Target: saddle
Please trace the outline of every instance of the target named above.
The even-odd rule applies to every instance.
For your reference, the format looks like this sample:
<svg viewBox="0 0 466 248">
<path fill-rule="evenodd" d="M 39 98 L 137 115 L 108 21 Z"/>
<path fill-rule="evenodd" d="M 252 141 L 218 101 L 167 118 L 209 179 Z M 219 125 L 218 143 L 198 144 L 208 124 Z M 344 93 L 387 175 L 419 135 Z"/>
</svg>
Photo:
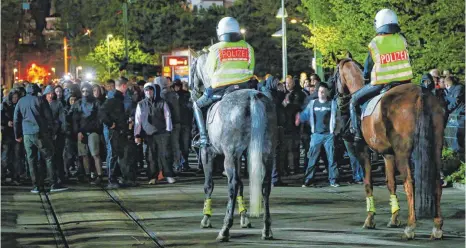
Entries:
<svg viewBox="0 0 466 248">
<path fill-rule="evenodd" d="M 370 99 L 364 103 L 361 107 L 361 120 L 365 117 L 372 115 L 373 112 L 375 108 L 380 100 L 384 95 L 386 93 L 397 86 L 405 84 L 402 82 L 393 82 L 388 84 L 381 90 L 380 94 Z"/>
<path fill-rule="evenodd" d="M 207 123 L 210 124 L 213 122 L 213 119 L 218 109 L 219 104 L 223 98 L 225 96 L 233 92 L 241 89 L 241 87 L 237 85 L 232 85 L 225 88 L 224 91 L 223 95 L 221 94 L 215 94 L 212 96 L 212 100 L 215 102 L 208 108 L 207 117 Z"/>
</svg>

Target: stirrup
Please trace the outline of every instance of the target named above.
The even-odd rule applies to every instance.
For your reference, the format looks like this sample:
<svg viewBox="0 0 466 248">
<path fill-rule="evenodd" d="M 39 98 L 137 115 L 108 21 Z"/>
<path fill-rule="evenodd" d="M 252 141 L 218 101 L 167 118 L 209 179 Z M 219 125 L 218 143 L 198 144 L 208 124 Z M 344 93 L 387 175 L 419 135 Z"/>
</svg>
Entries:
<svg viewBox="0 0 466 248">
<path fill-rule="evenodd" d="M 193 139 L 192 143 L 192 147 L 197 148 L 202 148 L 210 146 L 209 139 L 207 138 L 205 138 L 205 141 L 201 141 L 203 140 L 201 136 L 200 138 L 200 134 L 197 134 Z M 196 136 L 197 138 L 199 135 L 199 137 L 196 141 Z"/>
</svg>

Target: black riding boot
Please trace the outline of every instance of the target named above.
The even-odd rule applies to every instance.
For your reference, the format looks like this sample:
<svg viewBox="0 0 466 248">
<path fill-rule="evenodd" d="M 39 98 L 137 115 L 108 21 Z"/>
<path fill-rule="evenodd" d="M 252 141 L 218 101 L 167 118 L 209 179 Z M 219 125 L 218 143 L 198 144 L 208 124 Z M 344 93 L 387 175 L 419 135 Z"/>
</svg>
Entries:
<svg viewBox="0 0 466 248">
<path fill-rule="evenodd" d="M 360 122 L 360 117 L 359 110 L 358 112 L 355 105 L 351 103 L 350 106 L 350 110 L 351 126 L 350 131 L 354 136 L 354 141 L 361 141 L 363 138 L 361 133 Z"/>
<path fill-rule="evenodd" d="M 201 107 L 209 105 L 213 101 L 205 96 L 200 97 L 198 101 L 194 101 L 193 106 L 194 111 L 194 115 L 199 131 L 200 139 L 194 142 L 193 143 L 192 147 L 201 147 L 199 148 L 206 147 L 209 143 L 209 141 L 206 129 L 206 126 L 201 108 Z"/>
</svg>

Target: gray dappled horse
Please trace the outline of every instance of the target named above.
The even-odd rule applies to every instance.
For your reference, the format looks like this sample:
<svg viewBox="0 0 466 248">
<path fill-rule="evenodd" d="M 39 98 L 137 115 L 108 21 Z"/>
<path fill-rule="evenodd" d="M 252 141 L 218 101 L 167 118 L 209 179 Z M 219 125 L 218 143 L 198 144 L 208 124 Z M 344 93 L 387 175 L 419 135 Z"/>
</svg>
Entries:
<svg viewBox="0 0 466 248">
<path fill-rule="evenodd" d="M 250 184 L 250 216 L 258 218 L 262 210 L 261 199 L 263 199 L 264 209 L 264 228 L 262 232 L 262 239 L 272 239 L 271 223 L 269 207 L 269 197 L 271 189 L 271 177 L 273 162 L 273 153 L 275 149 L 276 123 L 276 116 L 273 101 L 259 91 L 248 89 L 243 89 L 227 94 L 208 111 L 206 121 L 206 127 L 210 140 L 211 145 L 201 149 L 200 153 L 204 168 L 205 180 L 204 189 L 205 195 L 204 216 L 200 226 L 206 228 L 211 227 L 210 218 L 212 214 L 211 205 L 211 196 L 214 188 L 214 184 L 212 176 L 214 159 L 218 156 L 224 156 L 224 167 L 228 180 L 228 204 L 223 226 L 217 238 L 220 241 L 229 241 L 229 230 L 233 224 L 233 217 L 236 200 L 238 201 L 238 207 L 241 218 L 241 227 L 245 228 L 250 227 L 243 198 L 243 184 L 240 178 L 241 157 L 244 151 L 248 150 L 248 161 Z M 195 95 L 201 91 L 202 86 L 206 88 L 210 86 L 210 81 L 205 72 L 204 67 L 208 53 L 204 53 L 193 61 L 191 71 L 192 81 L 190 86 L 192 90 L 193 101 L 195 101 Z"/>
</svg>

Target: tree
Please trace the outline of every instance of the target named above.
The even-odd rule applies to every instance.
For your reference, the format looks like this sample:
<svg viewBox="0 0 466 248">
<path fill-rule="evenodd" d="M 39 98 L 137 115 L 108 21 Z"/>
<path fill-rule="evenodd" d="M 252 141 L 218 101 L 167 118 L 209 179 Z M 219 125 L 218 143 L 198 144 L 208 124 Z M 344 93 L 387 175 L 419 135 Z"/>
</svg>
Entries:
<svg viewBox="0 0 466 248">
<path fill-rule="evenodd" d="M 102 80 L 106 78 L 110 78 L 118 75 L 119 70 L 118 69 L 119 65 L 118 60 L 124 57 L 124 38 L 117 36 L 109 40 L 109 47 L 106 40 L 101 40 L 99 44 L 93 49 L 93 51 L 86 56 L 86 60 L 87 64 L 93 66 L 93 67 L 97 74 L 99 79 Z M 143 52 L 140 48 L 140 43 L 137 41 L 130 41 L 128 49 L 129 51 L 129 63 L 153 64 L 152 65 L 158 64 L 159 60 L 159 56 Z M 110 74 L 108 74 L 108 69 L 110 66 Z"/>
<path fill-rule="evenodd" d="M 450 69 L 455 73 L 463 77 L 464 69 L 465 37 L 464 30 L 464 1 L 458 0 L 445 1 L 441 0 L 419 0 L 415 1 L 393 0 L 308 0 L 302 0 L 302 6 L 310 20 L 313 20 L 314 26 L 308 25 L 313 36 L 306 37 L 305 46 L 315 46 L 322 50 L 325 55 L 331 52 L 345 51 L 349 50 L 358 61 L 362 62 L 368 54 L 367 45 L 375 34 L 373 23 L 376 12 L 383 8 L 390 8 L 397 13 L 402 31 L 408 40 L 410 56 L 417 82 L 422 74 L 433 68 Z M 326 67 L 333 67 L 332 63 L 326 63 Z"/>
<path fill-rule="evenodd" d="M 21 7 L 21 2 L 13 0 L 3 0 L 1 4 L 1 9 L 2 20 L 1 29 L 1 38 L 2 42 L 1 46 L 2 74 L 2 81 L 7 87 L 11 87 L 13 82 L 13 69 L 17 54 L 19 33 L 20 22 L 22 18 L 23 14 Z"/>
</svg>

